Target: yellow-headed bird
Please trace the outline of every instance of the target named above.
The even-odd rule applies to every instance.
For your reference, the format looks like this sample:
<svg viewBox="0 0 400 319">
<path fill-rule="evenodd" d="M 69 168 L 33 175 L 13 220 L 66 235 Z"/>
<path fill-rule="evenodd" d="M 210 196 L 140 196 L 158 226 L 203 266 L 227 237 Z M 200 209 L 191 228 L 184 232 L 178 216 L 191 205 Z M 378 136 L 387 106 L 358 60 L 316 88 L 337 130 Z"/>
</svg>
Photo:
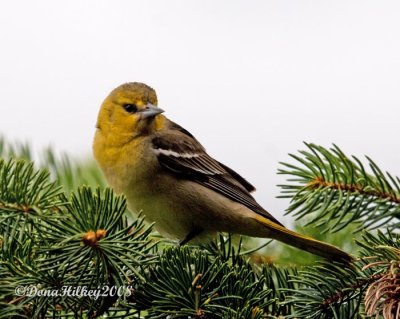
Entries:
<svg viewBox="0 0 400 319">
<path fill-rule="evenodd" d="M 350 260 L 351 256 L 336 247 L 302 235 L 287 229 L 277 220 L 256 202 L 250 193 L 256 189 L 237 173 L 208 155 L 205 149 L 192 134 L 163 115 L 163 110 L 157 107 L 157 97 L 153 88 L 141 83 L 126 83 L 114 89 L 104 101 L 99 111 L 93 148 L 95 157 L 112 188 L 118 193 L 125 193 L 130 210 L 137 213 L 142 210 L 148 221 L 155 222 L 156 229 L 164 236 L 179 239 L 181 243 L 203 241 L 218 232 L 236 233 L 256 237 L 264 237 L 276 239 L 290 245 L 333 260 Z"/>
</svg>

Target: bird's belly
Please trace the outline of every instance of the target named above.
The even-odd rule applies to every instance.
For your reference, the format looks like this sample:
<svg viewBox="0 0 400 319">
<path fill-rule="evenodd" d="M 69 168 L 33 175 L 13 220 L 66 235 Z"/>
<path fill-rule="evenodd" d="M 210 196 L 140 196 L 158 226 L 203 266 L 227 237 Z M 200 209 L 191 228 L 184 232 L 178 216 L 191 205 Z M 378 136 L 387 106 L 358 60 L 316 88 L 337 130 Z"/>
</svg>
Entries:
<svg viewBox="0 0 400 319">
<path fill-rule="evenodd" d="M 142 184 L 133 191 L 126 193 L 130 210 L 136 213 L 142 212 L 148 222 L 155 222 L 155 228 L 165 237 L 182 240 L 190 233 L 195 230 L 202 230 L 203 232 L 197 236 L 193 242 L 204 242 L 219 231 L 243 234 L 254 234 L 264 238 L 266 229 L 258 223 L 256 223 L 252 217 L 256 214 L 237 202 L 232 201 L 224 196 L 202 186 L 195 182 L 179 180 L 179 184 L 171 178 L 164 180 L 158 174 L 153 185 L 148 185 Z M 163 188 L 158 186 L 163 184 Z"/>
<path fill-rule="evenodd" d="M 139 167 L 131 167 L 126 170 L 125 178 L 120 178 L 113 179 L 110 173 L 107 180 L 117 193 L 124 193 L 127 199 L 129 209 L 134 213 L 142 213 L 148 222 L 155 222 L 155 228 L 165 237 L 182 240 L 194 230 L 204 230 L 195 242 L 204 241 L 218 231 L 253 235 L 264 237 L 266 227 L 262 227 L 251 218 L 255 213 L 243 206 L 195 182 L 178 178 L 164 172 L 159 168 L 152 171 L 144 171 Z"/>
<path fill-rule="evenodd" d="M 187 198 L 184 191 L 178 187 L 175 180 L 169 176 L 165 178 L 160 172 L 151 179 L 142 180 L 135 183 L 135 187 L 130 187 L 125 193 L 130 211 L 136 214 L 142 213 L 145 217 L 146 221 L 151 222 L 155 222 L 155 228 L 164 237 L 181 240 L 187 236 L 197 225 L 199 212 L 193 200 Z"/>
<path fill-rule="evenodd" d="M 190 232 L 193 227 L 190 216 L 191 212 L 185 211 L 173 197 L 168 197 L 161 195 L 155 195 L 147 196 L 143 194 L 137 197 L 136 196 L 129 198 L 128 203 L 129 209 L 136 214 L 140 213 L 144 216 L 146 221 L 151 222 L 155 222 L 155 229 L 164 237 L 181 240 Z"/>
</svg>

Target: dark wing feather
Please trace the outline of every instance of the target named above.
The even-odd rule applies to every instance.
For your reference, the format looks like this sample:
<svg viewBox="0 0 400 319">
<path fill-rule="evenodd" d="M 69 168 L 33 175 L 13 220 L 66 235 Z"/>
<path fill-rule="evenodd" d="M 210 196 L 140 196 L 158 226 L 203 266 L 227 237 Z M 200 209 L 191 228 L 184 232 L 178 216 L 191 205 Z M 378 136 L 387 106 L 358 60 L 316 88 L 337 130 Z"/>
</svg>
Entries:
<svg viewBox="0 0 400 319">
<path fill-rule="evenodd" d="M 256 190 L 254 186 L 248 182 L 248 181 L 236 172 L 227 166 L 220 162 L 218 162 L 213 159 L 213 161 L 217 162 L 221 167 L 247 190 L 247 191 L 252 192 Z M 179 131 L 180 132 L 192 138 L 201 148 L 205 153 L 205 150 L 192 134 L 188 131 L 178 124 L 172 121 L 169 121 L 169 126 L 171 130 Z"/>
<path fill-rule="evenodd" d="M 236 172 L 215 160 L 207 154 L 205 150 L 198 141 L 179 127 L 162 133 L 153 138 L 152 142 L 154 150 L 157 155 L 160 165 L 166 169 L 182 177 L 190 179 L 231 199 L 232 200 L 242 204 L 255 212 L 260 214 L 278 224 L 284 226 L 258 204 L 249 192 L 255 188 Z"/>
<path fill-rule="evenodd" d="M 218 162 L 220 166 L 224 168 L 230 175 L 244 187 L 247 191 L 252 192 L 256 190 L 256 188 L 240 175 L 236 172 L 227 166 L 223 164 L 220 162 Z"/>
</svg>

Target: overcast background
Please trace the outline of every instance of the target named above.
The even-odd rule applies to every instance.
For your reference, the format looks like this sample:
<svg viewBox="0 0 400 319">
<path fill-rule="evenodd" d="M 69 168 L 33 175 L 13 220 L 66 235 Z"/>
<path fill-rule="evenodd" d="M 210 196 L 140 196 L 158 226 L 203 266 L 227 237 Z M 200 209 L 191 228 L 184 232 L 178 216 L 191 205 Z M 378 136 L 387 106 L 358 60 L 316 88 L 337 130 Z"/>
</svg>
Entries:
<svg viewBox="0 0 400 319">
<path fill-rule="evenodd" d="M 124 82 L 137 81 L 147 83 L 157 90 L 160 105 L 169 117 L 191 131 L 205 146 L 211 155 L 235 169 L 258 187 L 256 198 L 277 217 L 281 215 L 287 203 L 275 198 L 280 192 L 276 185 L 283 180 L 277 175 L 278 161 L 288 161 L 287 153 L 303 148 L 303 140 L 329 147 L 334 142 L 346 152 L 359 156 L 368 154 L 384 169 L 396 175 L 400 173 L 399 131 L 400 105 L 400 1 L 394 1 L 191 1 L 74 0 L 66 1 L 28 1 L 2 1 L 0 5 L 0 133 L 10 140 L 29 140 L 37 151 L 51 144 L 60 152 L 66 151 L 76 157 L 90 157 L 93 134 L 99 105 L 111 89 Z"/>
</svg>

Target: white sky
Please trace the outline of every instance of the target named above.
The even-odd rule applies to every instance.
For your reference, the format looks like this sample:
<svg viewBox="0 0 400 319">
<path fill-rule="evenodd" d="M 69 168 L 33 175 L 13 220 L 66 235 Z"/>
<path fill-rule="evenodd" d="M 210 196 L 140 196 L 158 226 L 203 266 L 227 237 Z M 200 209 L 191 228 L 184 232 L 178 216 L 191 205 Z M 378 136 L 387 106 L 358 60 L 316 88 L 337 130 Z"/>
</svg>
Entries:
<svg viewBox="0 0 400 319">
<path fill-rule="evenodd" d="M 277 184 L 283 181 L 276 173 L 279 161 L 288 161 L 287 153 L 303 148 L 302 141 L 314 142 L 327 147 L 333 142 L 339 145 L 345 152 L 359 156 L 367 153 L 383 168 L 396 175 L 400 173 L 399 131 L 400 81 L 400 1 L 214 1 L 153 1 L 109 0 L 27 1 L 1 1 L 0 6 L 0 133 L 12 140 L 29 140 L 37 150 L 50 144 L 75 156 L 91 156 L 91 144 L 99 105 L 112 88 L 124 82 L 139 81 L 153 86 L 158 93 L 159 103 L 169 117 L 191 131 L 217 159 L 237 170 L 259 188 L 255 198 L 278 217 L 288 203 L 274 198 L 278 193 Z"/>
</svg>

